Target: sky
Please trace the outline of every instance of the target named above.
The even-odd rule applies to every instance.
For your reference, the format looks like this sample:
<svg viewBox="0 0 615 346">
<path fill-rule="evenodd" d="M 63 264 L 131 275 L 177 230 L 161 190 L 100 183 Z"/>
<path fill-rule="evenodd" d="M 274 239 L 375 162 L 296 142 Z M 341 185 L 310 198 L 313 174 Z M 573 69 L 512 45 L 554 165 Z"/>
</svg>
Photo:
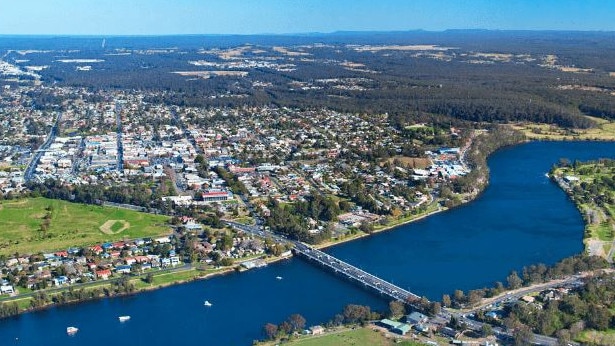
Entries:
<svg viewBox="0 0 615 346">
<path fill-rule="evenodd" d="M 164 35 L 187 34 L 281 34 L 347 31 L 390 31 L 421 30 L 438 31 L 450 29 L 545 30 L 588 30 L 615 31 L 615 1 L 609 0 L 165 0 L 0 0 L 0 35 Z"/>
</svg>

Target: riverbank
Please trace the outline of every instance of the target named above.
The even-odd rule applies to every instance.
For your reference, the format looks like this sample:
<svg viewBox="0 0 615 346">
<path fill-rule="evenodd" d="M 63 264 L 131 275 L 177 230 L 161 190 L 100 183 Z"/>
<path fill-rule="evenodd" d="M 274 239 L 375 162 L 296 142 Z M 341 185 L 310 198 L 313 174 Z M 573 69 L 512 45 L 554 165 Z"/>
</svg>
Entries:
<svg viewBox="0 0 615 346">
<path fill-rule="evenodd" d="M 557 167 L 550 172 L 549 176 L 568 196 L 573 202 L 583 217 L 585 225 L 584 242 L 586 254 L 602 257 L 612 263 L 615 255 L 615 208 L 612 176 L 615 174 L 615 160 L 601 160 L 586 162 L 568 162 L 560 160 Z"/>
<path fill-rule="evenodd" d="M 438 213 L 448 210 L 448 208 L 442 207 L 439 206 L 438 202 L 434 202 L 431 206 L 436 209 L 426 211 L 425 213 L 414 215 L 404 218 L 394 220 L 384 225 L 377 226 L 373 231 L 369 233 L 358 230 L 357 229 L 355 234 L 348 235 L 341 239 L 329 241 L 314 245 L 315 248 L 322 249 L 348 242 L 379 233 L 396 229 L 403 226 L 407 225 Z M 470 202 L 468 201 L 463 203 Z"/>
<path fill-rule="evenodd" d="M 70 290 L 80 290 L 91 291 L 112 288 L 115 282 L 121 278 L 92 283 L 81 286 L 77 285 L 46 291 L 29 292 L 25 295 L 18 295 L 1 299 L 0 304 L 17 302 L 20 314 L 49 308 L 55 306 L 66 304 L 74 304 L 86 301 L 100 299 L 132 295 L 199 280 L 206 280 L 210 278 L 235 272 L 240 270 L 241 264 L 248 259 L 242 259 L 231 266 L 209 269 L 203 269 L 193 266 L 186 268 L 173 270 L 161 273 L 151 272 L 141 274 L 135 277 L 126 277 L 129 283 L 134 285 L 134 291 L 119 293 L 114 293 L 110 295 L 99 294 L 90 298 L 81 300 L 72 300 L 60 303 L 52 301 L 54 296 L 61 296 L 63 292 Z M 425 218 L 440 212 L 447 210 L 434 201 L 428 208 L 425 213 L 414 215 L 404 218 L 393 220 L 388 224 L 378 226 L 372 233 L 358 232 L 343 238 L 319 244 L 314 247 L 321 249 L 348 242 L 389 230 L 393 230 L 397 228 Z M 49 301 L 35 307 L 31 307 L 31 302 L 37 292 L 45 293 L 48 297 Z M 253 258 L 263 260 L 267 265 L 288 259 L 291 255 L 273 257 L 265 256 Z M 152 281 L 148 284 L 144 279 L 148 274 L 152 274 Z"/>
<path fill-rule="evenodd" d="M 242 259 L 231 266 L 208 271 L 204 276 L 197 268 L 191 266 L 185 269 L 162 273 L 147 272 L 135 277 L 128 277 L 128 282 L 135 287 L 128 292 L 108 294 L 97 293 L 92 298 L 72 300 L 60 303 L 54 302 L 50 299 L 41 299 L 42 302 L 33 308 L 29 307 L 35 292 L 28 292 L 27 296 L 18 296 L 0 300 L 0 303 L 18 301 L 20 302 L 20 313 L 48 307 L 65 303 L 73 303 L 88 300 L 130 294 L 134 294 L 198 280 L 202 280 L 242 269 L 241 264 L 246 259 Z M 352 241 L 367 236 L 397 228 L 422 219 L 448 209 L 441 207 L 439 201 L 430 195 L 431 199 L 424 212 L 391 220 L 385 224 L 378 224 L 373 231 L 368 233 L 353 229 L 351 234 L 343 237 L 322 243 L 315 246 L 320 249 Z M 36 291 L 46 294 L 50 294 L 54 297 L 60 295 L 65 291 L 77 289 L 86 289 L 91 291 L 95 288 L 102 289 L 113 288 L 113 283 L 126 277 L 121 277 L 110 280 L 83 286 L 79 285 L 72 285 L 68 287 L 55 289 L 48 291 Z M 461 156 L 464 157 L 463 164 L 467 165 L 465 160 L 466 152 L 471 146 L 476 135 L 474 133 L 461 152 Z M 286 259 L 290 256 L 281 256 L 279 257 L 261 257 L 267 264 Z M 152 275 L 151 280 L 144 280 L 145 275 Z M 472 198 L 463 198 L 464 202 L 469 202 Z"/>
<path fill-rule="evenodd" d="M 511 269 L 518 269 L 540 261 L 548 264 L 579 252 L 582 221 L 573 205 L 544 175 L 561 156 L 584 160 L 613 154 L 613 144 L 599 143 L 572 143 L 534 142 L 505 149 L 490 157 L 491 178 L 487 189 L 475 200 L 460 208 L 425 219 L 406 227 L 328 249 L 330 253 L 368 271 L 436 301 L 444 294 L 459 288 L 465 292 L 490 285 L 495 280 L 504 280 Z M 64 330 L 68 324 L 80 327 L 79 337 L 82 341 L 99 338 L 101 327 L 117 336 L 142 335 L 141 344 L 171 340 L 173 336 L 148 335 L 150 328 L 164 328 L 168 323 L 168 312 L 191 317 L 181 324 L 183 330 L 198 330 L 199 334 L 226 344 L 251 344 L 253 340 L 262 337 L 262 327 L 267 322 L 280 323 L 292 313 L 302 313 L 310 326 L 329 320 L 347 304 L 367 305 L 378 311 L 386 311 L 388 302 L 357 285 L 351 284 L 302 260 L 288 260 L 237 275 L 211 276 L 205 281 L 193 282 L 119 299 L 109 299 L 63 307 L 3 320 L 0 334 L 12 338 L 18 337 L 25 342 L 27 335 L 19 331 L 37 329 L 51 335 L 57 332 L 58 343 L 66 338 Z M 250 322 L 237 331 L 236 326 L 237 313 Z M 129 324 L 120 325 L 116 316 L 129 315 L 133 317 Z M 507 244 L 496 251 L 484 251 L 495 244 Z M 205 299 L 215 303 L 211 308 L 202 307 Z M 25 344 L 39 344 L 39 339 Z M 524 191 L 533 191 L 530 196 Z"/>
<path fill-rule="evenodd" d="M 153 284 L 142 284 L 139 278 L 134 281 L 138 284 L 134 293 L 166 287 L 173 285 L 180 284 L 196 280 L 201 280 L 208 279 L 215 276 L 225 274 L 235 270 L 241 264 L 237 263 L 235 265 L 203 274 L 195 269 L 186 270 L 185 272 L 166 275 L 164 281 L 159 280 L 155 278 Z M 411 215 L 409 217 L 393 220 L 387 224 L 380 226 L 371 233 L 358 232 L 340 239 L 320 244 L 317 248 L 325 248 L 359 239 L 374 234 L 395 229 L 401 226 L 407 225 L 415 221 L 421 220 L 427 217 L 448 209 L 439 206 L 439 201 L 432 200 L 429 207 L 423 214 Z M 480 193 L 473 193 L 462 199 L 462 205 L 472 201 L 480 195 Z M 287 257 L 269 257 L 264 259 L 269 263 L 273 263 L 284 259 Z M 480 186 L 480 190 L 473 191 L 482 191 L 486 184 Z M 488 170 L 480 170 L 484 173 L 488 173 Z M 476 150 L 474 146 L 470 149 Z M 482 178 L 486 180 L 486 176 Z M 476 138 L 481 138 L 481 135 Z"/>
<path fill-rule="evenodd" d="M 272 346 L 282 344 L 293 346 L 320 346 L 369 345 L 390 346 L 394 345 L 407 346 L 416 346 L 425 345 L 424 341 L 428 341 L 428 338 L 416 336 L 416 338 L 394 334 L 381 327 L 372 324 L 365 326 L 354 326 L 354 325 L 329 328 L 325 330 L 322 334 L 312 335 L 295 335 L 289 340 L 282 341 L 278 340 L 272 341 L 259 341 L 254 345 L 263 346 Z M 437 340 L 443 343 L 449 341 L 444 338 L 438 338 Z"/>
</svg>

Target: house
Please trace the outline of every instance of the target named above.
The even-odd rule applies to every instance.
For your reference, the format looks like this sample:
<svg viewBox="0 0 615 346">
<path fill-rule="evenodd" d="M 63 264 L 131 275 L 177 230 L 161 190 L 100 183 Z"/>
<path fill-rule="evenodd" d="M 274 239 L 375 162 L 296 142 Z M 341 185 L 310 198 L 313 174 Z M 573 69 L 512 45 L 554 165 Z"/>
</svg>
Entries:
<svg viewBox="0 0 615 346">
<path fill-rule="evenodd" d="M 99 245 L 94 245 L 96 246 L 91 246 L 89 249 L 97 255 L 99 255 L 104 251 L 102 247 Z"/>
<path fill-rule="evenodd" d="M 314 335 L 319 335 L 324 334 L 325 329 L 321 325 L 317 325 L 309 328 L 311 334 Z"/>
<path fill-rule="evenodd" d="M 61 286 L 69 283 L 69 279 L 65 276 L 60 276 L 53 279 L 53 281 L 55 286 Z"/>
<path fill-rule="evenodd" d="M 0 294 L 13 294 L 14 292 L 14 287 L 11 285 L 3 285 L 1 286 L 0 287 Z"/>
<path fill-rule="evenodd" d="M 383 319 L 376 323 L 377 325 L 390 329 L 394 328 L 400 323 L 389 319 Z"/>
<path fill-rule="evenodd" d="M 420 313 L 415 311 L 410 314 L 406 316 L 406 323 L 414 325 L 423 324 L 427 322 L 428 321 L 428 317 L 423 314 Z"/>
<path fill-rule="evenodd" d="M 402 335 L 402 336 L 409 332 L 411 330 L 411 326 L 407 324 L 403 323 L 400 323 L 399 325 L 394 328 L 391 329 L 392 332 Z"/>
<path fill-rule="evenodd" d="M 456 336 L 458 332 L 455 330 L 449 327 L 445 327 L 439 330 L 439 331 L 442 335 L 447 336 L 453 338 Z"/>
<path fill-rule="evenodd" d="M 116 272 L 121 273 L 130 273 L 132 267 L 129 265 L 121 265 L 116 267 Z"/>
<path fill-rule="evenodd" d="M 111 270 L 109 269 L 104 269 L 96 271 L 96 275 L 98 279 L 106 280 L 107 279 L 111 276 Z"/>
<path fill-rule="evenodd" d="M 485 316 L 491 318 L 495 320 L 499 319 L 500 317 L 498 313 L 499 312 L 494 311 L 490 311 L 486 313 L 485 312 Z"/>
<path fill-rule="evenodd" d="M 138 256 L 134 257 L 134 259 L 137 263 L 148 263 L 150 260 L 150 258 L 146 256 Z M 129 264 L 128 262 L 127 264 Z"/>
<path fill-rule="evenodd" d="M 176 266 L 180 264 L 180 260 L 178 256 L 174 256 L 169 258 L 170 262 L 171 267 L 172 266 Z"/>
<path fill-rule="evenodd" d="M 166 236 L 168 237 L 164 237 L 156 238 L 155 241 L 156 242 L 160 244 L 166 243 L 170 243 L 171 241 L 170 237 Z"/>
<path fill-rule="evenodd" d="M 526 295 L 526 296 L 521 297 L 520 300 L 529 304 L 534 302 L 535 300 L 536 299 L 532 296 L 530 296 Z"/>
<path fill-rule="evenodd" d="M 411 326 L 407 324 L 387 319 L 383 319 L 376 323 L 381 326 L 386 328 L 392 332 L 402 335 L 404 335 L 411 330 Z"/>
</svg>

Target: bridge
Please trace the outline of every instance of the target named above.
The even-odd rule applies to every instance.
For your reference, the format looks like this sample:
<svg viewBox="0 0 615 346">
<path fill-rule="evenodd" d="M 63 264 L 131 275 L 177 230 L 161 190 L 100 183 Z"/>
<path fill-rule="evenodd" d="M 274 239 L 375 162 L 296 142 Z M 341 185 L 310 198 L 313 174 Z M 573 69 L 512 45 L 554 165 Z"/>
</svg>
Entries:
<svg viewBox="0 0 615 346">
<path fill-rule="evenodd" d="M 294 245 L 293 251 L 297 256 L 305 258 L 322 266 L 352 281 L 383 295 L 390 297 L 395 300 L 411 303 L 422 298 L 411 292 L 373 275 L 363 270 L 334 257 L 324 252 L 298 241 L 294 241 L 263 231 L 255 226 L 251 226 L 229 221 L 224 221 L 229 225 L 237 229 L 257 235 L 262 236 L 272 236 L 275 240 L 289 242 Z"/>
<path fill-rule="evenodd" d="M 412 302 L 421 299 L 421 297 L 391 283 L 375 276 L 363 270 L 334 257 L 326 253 L 305 244 L 298 242 L 294 242 L 294 249 L 295 254 L 315 262 L 353 281 L 355 281 L 379 293 L 390 297 L 396 300 L 400 300 L 406 302 Z"/>
</svg>

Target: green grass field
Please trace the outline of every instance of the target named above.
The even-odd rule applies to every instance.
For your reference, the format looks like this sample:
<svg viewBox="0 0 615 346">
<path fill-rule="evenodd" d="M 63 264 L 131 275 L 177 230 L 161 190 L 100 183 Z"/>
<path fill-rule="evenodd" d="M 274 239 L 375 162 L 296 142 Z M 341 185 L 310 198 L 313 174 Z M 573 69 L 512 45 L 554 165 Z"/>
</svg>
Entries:
<svg viewBox="0 0 615 346">
<path fill-rule="evenodd" d="M 615 329 L 609 329 L 605 331 L 601 331 L 587 330 L 582 332 L 576 340 L 583 343 L 598 345 L 611 345 L 615 344 Z"/>
<path fill-rule="evenodd" d="M 396 344 L 395 339 L 387 338 L 379 331 L 375 331 L 367 327 L 329 333 L 319 336 L 300 337 L 300 338 L 286 344 L 288 345 L 297 346 L 342 346 L 346 345 L 365 346 L 383 346 L 396 345 L 409 346 L 422 345 L 422 344 L 409 341 L 402 341 Z"/>
<path fill-rule="evenodd" d="M 0 254 L 12 254 L 16 252 L 25 254 L 64 249 L 73 246 L 83 246 L 108 241 L 114 241 L 126 238 L 136 238 L 168 234 L 170 229 L 167 223 L 169 217 L 116 208 L 70 203 L 65 201 L 42 198 L 32 198 L 28 199 L 8 200 L 0 201 Z M 116 222 L 110 225 L 106 233 L 100 229 L 108 220 L 120 220 L 126 222 Z M 129 227 L 119 232 L 128 223 Z M 48 221 L 44 220 L 49 213 Z"/>
</svg>

